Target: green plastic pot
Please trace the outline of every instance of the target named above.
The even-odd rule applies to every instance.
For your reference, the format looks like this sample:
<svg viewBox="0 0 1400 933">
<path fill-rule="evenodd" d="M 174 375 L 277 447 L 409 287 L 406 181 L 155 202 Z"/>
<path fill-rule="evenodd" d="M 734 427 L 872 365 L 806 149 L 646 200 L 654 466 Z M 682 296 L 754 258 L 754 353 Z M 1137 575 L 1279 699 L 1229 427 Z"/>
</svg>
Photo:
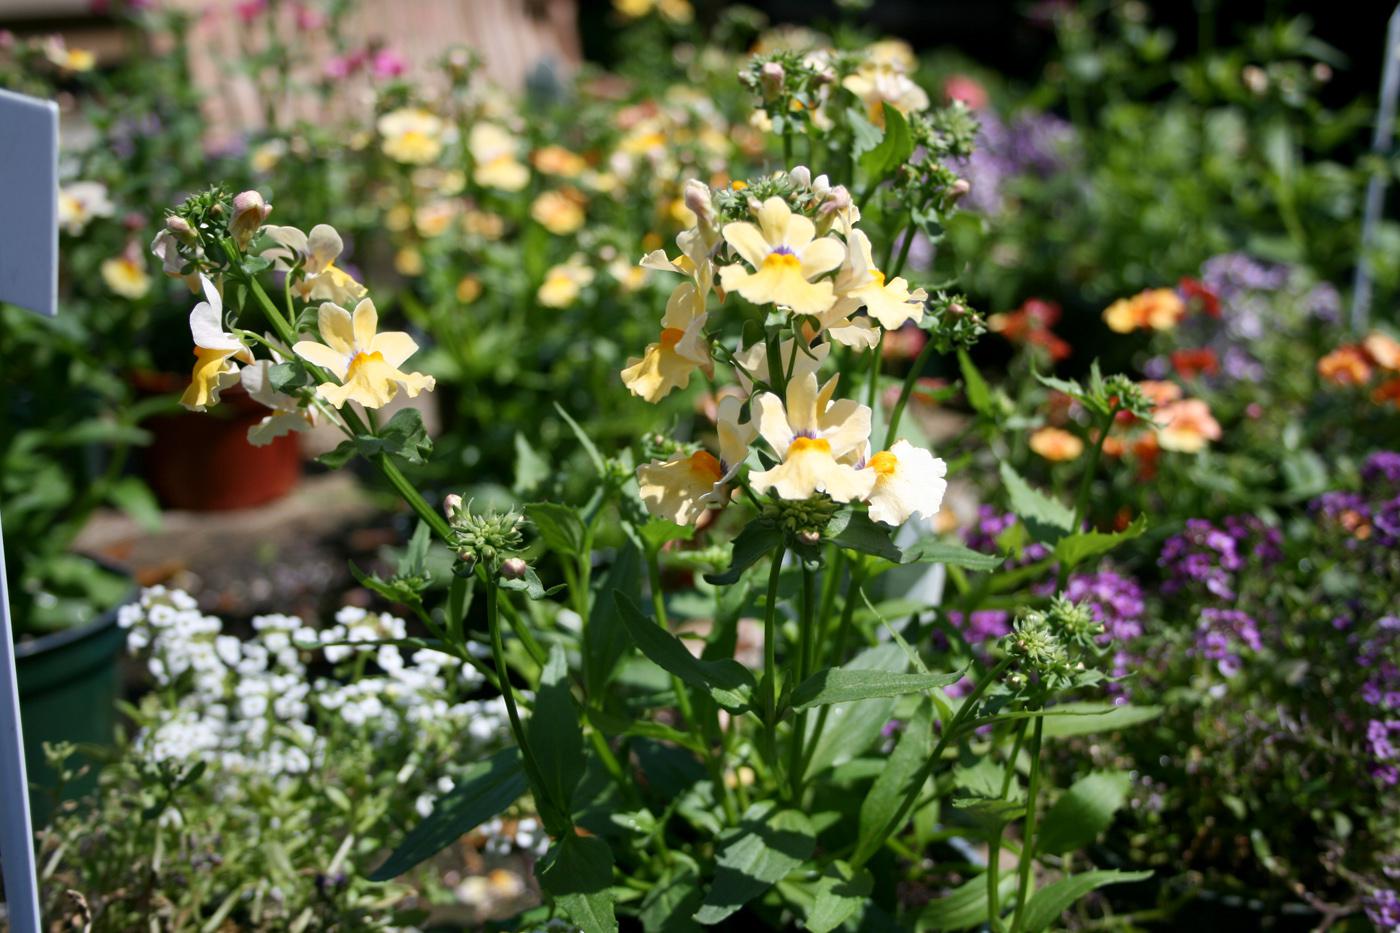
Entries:
<svg viewBox="0 0 1400 933">
<path fill-rule="evenodd" d="M 46 825 L 53 809 L 57 775 L 48 767 L 43 750 L 44 742 L 68 741 L 88 746 L 111 746 L 115 735 L 120 674 L 119 658 L 125 641 L 125 632 L 117 626 L 117 611 L 115 607 L 92 622 L 16 643 L 15 656 L 27 771 L 30 783 L 30 800 L 35 828 Z M 63 787 L 63 799 L 75 799 L 95 789 L 97 771 L 93 767 L 82 779 Z"/>
</svg>

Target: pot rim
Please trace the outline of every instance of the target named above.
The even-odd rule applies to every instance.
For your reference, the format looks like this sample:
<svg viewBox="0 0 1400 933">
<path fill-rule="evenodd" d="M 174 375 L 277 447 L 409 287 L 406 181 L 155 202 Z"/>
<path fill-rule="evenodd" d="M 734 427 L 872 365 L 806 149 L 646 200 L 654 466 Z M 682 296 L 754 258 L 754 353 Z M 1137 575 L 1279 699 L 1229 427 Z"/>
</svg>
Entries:
<svg viewBox="0 0 1400 933">
<path fill-rule="evenodd" d="M 127 579 L 132 585 L 125 598 L 89 622 L 23 640 L 15 640 L 13 644 L 16 662 L 68 646 L 98 635 L 116 625 L 120 609 L 139 596 L 140 591 L 129 569 L 120 567 L 109 561 L 84 553 L 85 558 L 91 560 L 103 569 Z"/>
</svg>

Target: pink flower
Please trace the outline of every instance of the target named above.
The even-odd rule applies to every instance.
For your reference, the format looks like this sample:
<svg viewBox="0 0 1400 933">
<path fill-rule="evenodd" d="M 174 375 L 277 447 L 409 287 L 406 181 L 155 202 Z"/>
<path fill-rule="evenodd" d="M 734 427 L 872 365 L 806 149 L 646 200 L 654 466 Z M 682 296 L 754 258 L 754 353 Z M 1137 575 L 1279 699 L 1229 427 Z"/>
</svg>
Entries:
<svg viewBox="0 0 1400 933">
<path fill-rule="evenodd" d="M 324 63 L 323 70 L 325 77 L 335 80 L 345 79 L 352 73 L 354 64 L 348 56 L 333 56 Z"/>
<path fill-rule="evenodd" d="M 326 18 L 321 11 L 298 3 L 294 9 L 296 27 L 303 31 L 316 31 L 322 28 L 326 23 Z"/>
<path fill-rule="evenodd" d="M 252 22 L 267 9 L 267 0 L 239 0 L 234 7 L 236 14 L 243 23 L 248 24 Z"/>
<path fill-rule="evenodd" d="M 405 61 L 398 53 L 388 49 L 381 49 L 375 53 L 371 62 L 371 71 L 376 78 L 388 78 L 399 77 L 406 71 L 407 65 Z"/>
<path fill-rule="evenodd" d="M 979 110 L 988 104 L 988 95 L 984 87 L 977 80 L 965 75 L 955 74 L 949 76 L 945 81 L 943 87 L 944 97 L 950 101 L 957 100 L 961 101 L 973 110 Z"/>
</svg>

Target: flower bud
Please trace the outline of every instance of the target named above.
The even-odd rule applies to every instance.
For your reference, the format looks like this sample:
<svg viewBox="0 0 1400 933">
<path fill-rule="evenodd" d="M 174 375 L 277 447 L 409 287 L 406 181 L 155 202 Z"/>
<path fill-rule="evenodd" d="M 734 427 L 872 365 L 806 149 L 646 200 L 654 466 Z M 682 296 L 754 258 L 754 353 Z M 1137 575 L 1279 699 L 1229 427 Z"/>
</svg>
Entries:
<svg viewBox="0 0 1400 933">
<path fill-rule="evenodd" d="M 523 578 L 528 570 L 528 566 L 522 558 L 516 557 L 512 557 L 503 561 L 500 568 L 500 574 L 503 579 L 510 580 L 518 580 Z"/>
<path fill-rule="evenodd" d="M 454 493 L 446 495 L 443 501 L 443 510 L 445 514 L 449 519 L 453 517 L 456 512 L 460 510 L 464 499 L 459 495 Z"/>
<path fill-rule="evenodd" d="M 780 63 L 769 61 L 762 66 L 760 72 L 760 84 L 765 99 L 770 99 L 777 96 L 781 92 L 785 78 L 785 71 Z"/>
<path fill-rule="evenodd" d="M 831 188 L 819 209 L 821 213 L 826 214 L 840 213 L 851 208 L 853 203 L 849 190 L 842 184 Z"/>
<path fill-rule="evenodd" d="M 821 543 L 821 533 L 815 530 L 810 530 L 799 531 L 798 538 L 803 544 L 813 546 Z"/>
<path fill-rule="evenodd" d="M 710 189 L 706 184 L 696 179 L 690 179 L 685 183 L 683 191 L 683 198 L 685 206 L 695 214 L 702 226 L 712 223 L 714 216 L 714 209 Z"/>
<path fill-rule="evenodd" d="M 1246 65 L 1242 71 L 1241 76 L 1242 81 L 1247 88 L 1256 95 L 1262 95 L 1267 91 L 1269 84 L 1269 77 L 1263 69 L 1255 65 Z"/>
<path fill-rule="evenodd" d="M 175 235 L 183 239 L 192 240 L 195 238 L 196 234 L 195 230 L 186 219 L 177 215 L 169 215 L 166 220 L 166 229 Z"/>
<path fill-rule="evenodd" d="M 803 188 L 810 188 L 812 184 L 810 170 L 805 166 L 800 165 L 795 167 L 788 173 L 790 178 L 799 186 Z"/>
<path fill-rule="evenodd" d="M 949 203 L 955 203 L 960 200 L 970 192 L 971 188 L 971 184 L 969 180 L 965 178 L 959 178 L 949 187 L 948 196 Z"/>
<path fill-rule="evenodd" d="M 272 210 L 272 206 L 266 203 L 261 194 L 253 189 L 237 194 L 233 200 L 233 216 L 229 225 L 230 232 L 241 247 L 245 247 L 256 233 Z"/>
</svg>

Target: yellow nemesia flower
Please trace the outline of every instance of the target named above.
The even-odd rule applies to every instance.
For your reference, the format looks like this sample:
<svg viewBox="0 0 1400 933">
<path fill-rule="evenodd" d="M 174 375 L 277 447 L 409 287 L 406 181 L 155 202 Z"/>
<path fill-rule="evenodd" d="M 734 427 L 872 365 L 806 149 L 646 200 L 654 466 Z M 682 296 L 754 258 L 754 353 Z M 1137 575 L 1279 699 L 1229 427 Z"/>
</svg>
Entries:
<svg viewBox="0 0 1400 933">
<path fill-rule="evenodd" d="M 790 308 L 797 314 L 823 314 L 836 298 L 829 281 L 814 282 L 809 280 L 839 266 L 846 255 L 846 248 L 834 236 L 815 239 L 816 225 L 800 214 L 794 214 L 782 198 L 772 197 L 758 209 L 758 225 L 742 221 L 724 225 L 724 239 L 755 269 L 752 273 L 740 265 L 726 266 L 720 270 L 720 283 L 726 291 L 737 292 L 756 304 L 775 304 Z"/>
<path fill-rule="evenodd" d="M 1199 399 L 1184 399 L 1160 407 L 1153 414 L 1153 420 L 1158 426 L 1158 442 L 1161 449 L 1187 453 L 1198 453 L 1211 441 L 1219 440 L 1222 435 L 1221 426 L 1213 417 L 1206 402 Z"/>
<path fill-rule="evenodd" d="M 720 401 L 716 421 L 720 452 L 719 458 L 704 450 L 691 454 L 678 454 L 667 461 L 654 461 L 638 468 L 637 476 L 642 499 L 650 514 L 684 525 L 693 524 L 709 505 L 723 506 L 727 503 L 726 485 L 743 465 L 749 446 L 757 432 L 752 422 L 740 423 L 738 419 L 742 403 L 740 399 L 729 395 Z"/>
<path fill-rule="evenodd" d="M 832 400 L 838 377 L 833 377 L 819 391 L 815 373 L 809 373 L 788 383 L 786 404 L 770 391 L 759 395 L 753 403 L 759 433 L 782 460 L 772 469 L 751 474 L 750 480 L 755 491 L 774 490 L 782 499 L 803 500 L 823 492 L 837 502 L 847 502 L 868 499 L 875 486 L 877 472 L 859 468 L 842 460 L 866 448 L 871 426 L 871 409 L 850 399 Z"/>
<path fill-rule="evenodd" d="M 419 349 L 416 343 L 407 333 L 396 331 L 377 333 L 377 312 L 372 301 L 366 298 L 356 306 L 353 316 L 343 308 L 331 302 L 324 302 L 319 309 L 318 328 L 324 344 L 309 340 L 299 341 L 292 349 L 298 356 L 330 371 L 341 381 L 341 385 L 327 382 L 317 386 L 318 395 L 338 408 L 353 400 L 368 408 L 379 408 L 391 401 L 402 387 L 411 398 L 436 387 L 433 377 L 417 373 L 404 373 L 397 367 Z"/>
<path fill-rule="evenodd" d="M 474 163 L 473 178 L 480 185 L 514 193 L 522 189 L 529 183 L 529 169 L 517 159 L 517 138 L 499 125 L 482 121 L 473 125 L 468 138 L 468 147 Z"/>
<path fill-rule="evenodd" d="M 708 342 L 702 331 L 708 315 L 701 314 L 681 326 L 677 326 L 678 320 L 668 313 L 657 341 L 649 345 L 640 359 L 633 358 L 621 374 L 623 382 L 632 393 L 652 403 L 657 402 L 675 389 L 686 387 L 694 370 L 698 368 L 710 372 L 712 368 Z"/>
<path fill-rule="evenodd" d="M 202 412 L 219 401 L 220 392 L 238 380 L 240 371 L 233 361 L 253 362 L 252 354 L 237 337 L 223 331 L 223 310 L 221 296 L 211 280 L 201 274 L 199 279 L 205 298 L 190 312 L 189 321 L 196 359 L 190 383 L 179 401 L 186 409 Z"/>
<path fill-rule="evenodd" d="M 936 458 L 928 451 L 901 439 L 888 450 L 879 452 L 869 458 L 865 468 L 874 473 L 876 478 L 869 500 L 869 515 L 872 520 L 895 526 L 902 524 L 915 514 L 930 520 L 939 513 L 946 488 L 946 463 L 940 458 Z"/>
<path fill-rule="evenodd" d="M 411 278 L 422 275 L 425 267 L 423 256 L 417 248 L 412 246 L 404 246 L 397 251 L 394 258 L 394 267 L 396 272 L 402 276 Z"/>
<path fill-rule="evenodd" d="M 842 81 L 842 85 L 860 98 L 865 105 L 868 118 L 878 126 L 884 127 L 884 111 L 882 105 L 886 103 L 903 114 L 926 110 L 929 106 L 928 94 L 907 76 L 902 69 L 887 62 L 870 60 Z"/>
<path fill-rule="evenodd" d="M 1036 430 L 1029 438 L 1029 448 L 1038 455 L 1053 462 L 1062 462 L 1071 461 L 1079 457 L 1083 451 L 1083 441 L 1077 436 L 1060 428 L 1049 426 Z"/>
<path fill-rule="evenodd" d="M 569 306 L 576 300 L 582 289 L 593 281 L 594 271 L 585 264 L 580 256 L 575 256 L 565 263 L 551 267 L 537 292 L 537 300 L 546 307 L 561 308 Z"/>
<path fill-rule="evenodd" d="M 587 169 L 588 163 L 583 157 L 561 146 L 549 145 L 537 150 L 531 155 L 531 161 L 536 170 L 544 174 L 560 176 L 568 178 L 577 178 Z"/>
<path fill-rule="evenodd" d="M 366 288 L 334 264 L 343 249 L 343 240 L 334 228 L 325 224 L 318 224 L 307 234 L 294 227 L 269 225 L 263 229 L 280 246 L 264 253 L 265 257 L 275 259 L 277 269 L 290 270 L 299 260 L 302 264 L 303 277 L 291 287 L 303 302 L 324 301 L 346 304 L 359 300 L 367 294 Z"/>
<path fill-rule="evenodd" d="M 1128 333 L 1141 328 L 1150 328 L 1156 330 L 1173 329 L 1186 312 L 1185 304 L 1175 289 L 1159 288 L 1143 291 L 1129 298 L 1118 299 L 1103 312 L 1103 319 L 1110 329 L 1118 333 Z"/>
<path fill-rule="evenodd" d="M 128 299 L 136 300 L 145 296 L 149 292 L 150 281 L 143 264 L 128 255 L 106 259 L 102 263 L 100 269 L 103 280 L 112 291 Z"/>
<path fill-rule="evenodd" d="M 92 71 L 96 62 L 94 53 L 90 50 L 78 48 L 69 49 L 61 37 L 56 36 L 49 39 L 44 46 L 44 53 L 48 61 L 65 72 L 76 73 Z"/>
<path fill-rule="evenodd" d="M 476 277 L 468 275 L 463 277 L 459 282 L 456 288 L 456 297 L 460 303 L 469 304 L 476 300 L 482 292 L 483 288 L 481 281 Z"/>
<path fill-rule="evenodd" d="M 383 152 L 392 159 L 403 164 L 421 165 L 433 162 L 441 154 L 443 147 L 442 137 L 444 125 L 439 117 L 421 108 L 406 107 L 395 110 L 381 116 L 376 125 L 383 140 L 381 147 Z"/>
<path fill-rule="evenodd" d="M 58 221 L 64 232 L 74 236 L 80 234 L 95 217 L 111 217 L 116 210 L 109 198 L 106 186 L 98 182 L 79 181 L 63 186 L 58 193 Z"/>
<path fill-rule="evenodd" d="M 250 153 L 250 165 L 257 174 L 269 174 L 274 170 L 288 150 L 287 143 L 281 139 L 274 139 L 260 144 L 252 149 Z"/>
<path fill-rule="evenodd" d="M 575 232 L 582 227 L 585 221 L 585 213 L 580 192 L 571 189 L 566 191 L 547 191 L 540 194 L 531 205 L 531 216 L 539 223 L 556 236 L 563 236 Z"/>
</svg>

